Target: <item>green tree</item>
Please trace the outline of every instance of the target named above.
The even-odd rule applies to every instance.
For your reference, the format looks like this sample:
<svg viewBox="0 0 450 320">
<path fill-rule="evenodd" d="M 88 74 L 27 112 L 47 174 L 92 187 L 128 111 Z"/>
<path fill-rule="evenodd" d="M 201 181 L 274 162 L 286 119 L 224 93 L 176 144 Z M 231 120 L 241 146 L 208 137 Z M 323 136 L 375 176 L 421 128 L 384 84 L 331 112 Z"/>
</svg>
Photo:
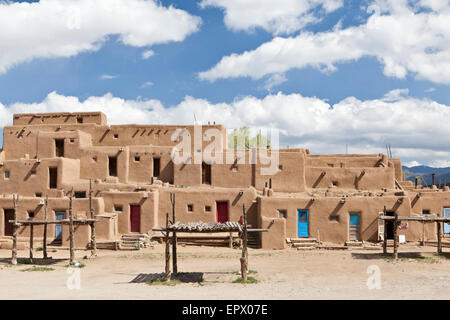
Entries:
<svg viewBox="0 0 450 320">
<path fill-rule="evenodd" d="M 270 146 L 270 139 L 260 133 L 253 137 L 250 136 L 250 130 L 248 126 L 244 126 L 238 129 L 234 129 L 231 133 L 228 134 L 228 148 L 233 149 L 237 148 L 238 149 L 249 149 L 252 147 L 256 147 L 260 146 L 263 147 Z"/>
</svg>

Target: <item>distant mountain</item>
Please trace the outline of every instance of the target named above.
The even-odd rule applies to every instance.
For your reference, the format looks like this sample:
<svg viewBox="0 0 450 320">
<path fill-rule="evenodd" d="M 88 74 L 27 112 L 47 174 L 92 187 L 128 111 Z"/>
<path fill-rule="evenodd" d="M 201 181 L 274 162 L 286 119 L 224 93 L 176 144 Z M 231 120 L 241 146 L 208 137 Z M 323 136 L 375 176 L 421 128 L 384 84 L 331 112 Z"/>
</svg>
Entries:
<svg viewBox="0 0 450 320">
<path fill-rule="evenodd" d="M 450 167 L 442 168 L 435 168 L 427 166 L 421 165 L 422 166 L 408 167 L 403 166 L 402 169 L 406 176 L 406 180 L 414 181 L 416 176 L 420 176 L 425 181 L 427 185 L 432 185 L 432 173 L 436 174 L 435 175 L 435 184 L 438 185 L 440 181 L 442 186 L 446 182 L 450 186 Z"/>
</svg>

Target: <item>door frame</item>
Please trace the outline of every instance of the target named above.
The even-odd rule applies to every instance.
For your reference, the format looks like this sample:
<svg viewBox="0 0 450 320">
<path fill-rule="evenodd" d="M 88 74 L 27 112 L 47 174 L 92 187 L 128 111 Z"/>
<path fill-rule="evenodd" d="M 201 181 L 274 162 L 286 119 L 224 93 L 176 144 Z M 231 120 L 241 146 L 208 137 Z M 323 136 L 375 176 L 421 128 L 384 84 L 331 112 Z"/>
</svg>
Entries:
<svg viewBox="0 0 450 320">
<path fill-rule="evenodd" d="M 142 210 L 142 206 L 139 204 L 130 204 L 129 207 L 129 213 L 130 229 L 129 227 L 130 233 L 141 233 L 141 224 Z M 138 207 L 139 209 L 139 231 L 132 231 L 132 212 L 131 208 L 134 207 Z"/>
<path fill-rule="evenodd" d="M 310 237 L 309 222 L 309 210 L 307 209 L 297 209 L 297 237 L 305 238 L 309 238 Z M 300 213 L 306 213 L 307 222 L 306 220 L 307 228 L 307 235 L 305 236 L 299 234 L 300 217 Z"/>
<path fill-rule="evenodd" d="M 226 203 L 227 211 L 227 221 L 230 221 L 230 205 L 229 200 L 217 200 L 215 201 L 216 207 L 216 221 L 218 222 L 219 220 L 218 203 Z"/>
</svg>

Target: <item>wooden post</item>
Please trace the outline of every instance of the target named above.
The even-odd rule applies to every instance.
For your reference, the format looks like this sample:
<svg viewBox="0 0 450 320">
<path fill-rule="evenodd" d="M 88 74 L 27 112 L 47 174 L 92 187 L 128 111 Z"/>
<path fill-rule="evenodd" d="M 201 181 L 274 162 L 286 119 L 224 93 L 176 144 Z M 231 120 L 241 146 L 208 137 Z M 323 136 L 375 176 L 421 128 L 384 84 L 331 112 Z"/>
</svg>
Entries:
<svg viewBox="0 0 450 320">
<path fill-rule="evenodd" d="M 231 248 L 232 250 L 233 246 L 233 235 L 231 231 L 229 234 L 229 248 Z"/>
<path fill-rule="evenodd" d="M 92 222 L 88 225 L 90 225 L 91 233 L 91 257 L 93 257 L 97 256 L 96 238 L 95 229 L 95 222 Z M 90 183 L 89 198 L 90 218 L 92 219 L 96 218 L 94 216 L 94 210 L 92 204 L 92 191 L 93 193 L 92 186 L 92 178 L 90 178 Z"/>
<path fill-rule="evenodd" d="M 12 253 L 11 264 L 16 265 L 17 265 L 17 234 L 18 230 L 17 221 L 17 205 L 19 197 L 19 195 L 14 195 L 13 193 L 14 213 L 13 233 L 13 244 Z"/>
<path fill-rule="evenodd" d="M 48 195 L 46 195 L 44 210 L 44 218 L 46 223 L 44 224 L 43 239 L 43 257 L 44 259 L 48 259 L 47 250 L 47 225 L 48 217 L 47 213 L 48 201 Z"/>
<path fill-rule="evenodd" d="M 173 232 L 172 241 L 172 257 L 173 273 L 176 274 L 177 272 L 177 237 L 176 232 Z M 170 193 L 170 199 L 172 206 L 172 223 L 175 223 L 176 221 L 175 206 L 175 195 L 174 193 Z"/>
<path fill-rule="evenodd" d="M 425 223 L 426 222 L 422 221 L 422 241 L 421 246 L 424 246 L 425 244 Z"/>
<path fill-rule="evenodd" d="M 397 231 L 399 223 L 398 222 L 398 214 L 396 211 L 394 214 L 395 219 L 394 222 L 394 259 L 397 260 L 398 258 L 398 238 Z"/>
<path fill-rule="evenodd" d="M 30 263 L 33 263 L 33 239 L 34 227 L 32 223 L 30 226 L 30 236 L 29 251 L 29 255 Z"/>
<path fill-rule="evenodd" d="M 438 253 L 442 253 L 442 249 L 441 232 L 441 222 L 439 221 L 437 221 L 437 251 Z M 437 216 L 440 217 L 439 213 Z"/>
<path fill-rule="evenodd" d="M 167 228 L 168 228 L 169 222 L 169 215 L 170 214 L 166 213 L 166 231 L 165 240 L 166 244 L 165 251 L 165 281 L 169 281 L 170 279 L 170 255 L 169 236 L 169 232 Z"/>
<path fill-rule="evenodd" d="M 247 281 L 247 274 L 248 262 L 247 241 L 247 221 L 245 208 L 245 204 L 243 204 L 243 242 L 242 255 L 240 259 L 241 265 L 241 276 L 244 281 Z"/>
<path fill-rule="evenodd" d="M 383 232 L 384 232 L 383 237 L 383 254 L 386 254 L 387 252 L 387 220 L 383 219 L 383 223 L 384 227 Z"/>
<path fill-rule="evenodd" d="M 74 228 L 73 221 L 72 206 L 73 188 L 72 186 L 69 197 L 69 228 L 70 256 L 70 265 L 73 265 L 74 263 L 75 258 L 74 251 Z"/>
</svg>

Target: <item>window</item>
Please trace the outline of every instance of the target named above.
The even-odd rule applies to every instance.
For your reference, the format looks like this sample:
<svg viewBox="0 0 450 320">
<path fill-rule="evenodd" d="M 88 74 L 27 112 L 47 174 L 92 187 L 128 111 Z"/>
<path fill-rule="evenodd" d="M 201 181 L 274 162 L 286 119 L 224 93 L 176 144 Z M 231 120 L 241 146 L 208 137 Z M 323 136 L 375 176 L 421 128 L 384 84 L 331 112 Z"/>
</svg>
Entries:
<svg viewBox="0 0 450 320">
<path fill-rule="evenodd" d="M 27 211 L 28 215 L 28 218 L 31 219 L 35 217 L 35 212 L 33 211 Z"/>
<path fill-rule="evenodd" d="M 115 157 L 108 157 L 109 177 L 110 176 L 117 176 L 117 158 Z"/>
<path fill-rule="evenodd" d="M 187 211 L 189 212 L 193 212 L 193 204 L 188 204 L 187 207 Z"/>
<path fill-rule="evenodd" d="M 10 171 L 5 171 L 4 175 L 5 179 L 9 179 L 10 177 Z"/>
<path fill-rule="evenodd" d="M 57 187 L 57 168 L 55 167 L 50 167 L 49 170 L 49 188 L 52 189 L 56 189 Z"/>
<path fill-rule="evenodd" d="M 338 186 L 338 181 L 332 181 L 332 185 L 334 186 Z"/>
<path fill-rule="evenodd" d="M 86 191 L 75 191 L 74 196 L 75 194 L 75 198 L 86 198 Z"/>
<path fill-rule="evenodd" d="M 114 205 L 114 211 L 118 212 L 122 212 L 123 211 L 123 207 L 120 205 Z"/>
<path fill-rule="evenodd" d="M 422 214 L 425 215 L 430 214 L 430 210 L 422 210 Z"/>
<path fill-rule="evenodd" d="M 204 161 L 202 164 L 202 184 L 211 184 L 211 165 L 207 164 Z"/>
<path fill-rule="evenodd" d="M 75 139 L 74 138 L 70 138 L 70 143 L 74 143 L 75 141 Z"/>
<path fill-rule="evenodd" d="M 55 139 L 55 156 L 58 157 L 64 157 L 64 139 Z"/>
<path fill-rule="evenodd" d="M 42 193 L 38 192 L 34 194 L 36 195 L 34 196 L 38 197 L 42 197 Z"/>
<path fill-rule="evenodd" d="M 117 134 L 115 134 L 113 135 L 114 139 L 118 139 L 119 135 Z"/>
<path fill-rule="evenodd" d="M 153 177 L 159 177 L 160 173 L 160 158 L 153 158 Z"/>
<path fill-rule="evenodd" d="M 97 162 L 97 156 L 95 156 L 91 159 L 95 162 Z"/>
<path fill-rule="evenodd" d="M 285 209 L 278 209 L 278 214 L 279 218 L 285 218 L 286 220 L 287 216 L 287 210 Z"/>
<path fill-rule="evenodd" d="M 283 169 L 283 165 L 279 165 L 279 170 L 282 171 Z"/>
<path fill-rule="evenodd" d="M 134 159 L 135 162 L 140 162 L 140 156 L 135 156 Z"/>
<path fill-rule="evenodd" d="M 205 212 L 211 212 L 211 206 L 205 206 Z"/>
<path fill-rule="evenodd" d="M 83 123 L 83 117 L 79 116 L 77 118 L 77 123 Z"/>
</svg>

